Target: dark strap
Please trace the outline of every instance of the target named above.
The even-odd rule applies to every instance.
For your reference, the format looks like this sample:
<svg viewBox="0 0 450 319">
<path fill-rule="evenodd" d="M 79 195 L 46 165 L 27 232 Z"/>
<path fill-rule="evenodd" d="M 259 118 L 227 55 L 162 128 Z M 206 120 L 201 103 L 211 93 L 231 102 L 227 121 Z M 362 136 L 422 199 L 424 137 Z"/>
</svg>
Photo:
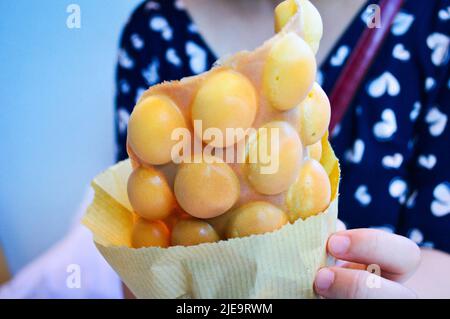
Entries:
<svg viewBox="0 0 450 319">
<path fill-rule="evenodd" d="M 381 15 L 381 19 L 380 28 L 371 28 L 367 27 L 358 41 L 333 88 L 330 97 L 330 101 L 332 109 L 331 120 L 329 130 L 332 131 L 337 123 L 341 121 L 357 92 L 366 74 L 380 49 L 390 30 L 391 25 L 396 15 L 399 11 L 404 1 L 405 0 L 381 0 L 379 4 Z"/>
</svg>

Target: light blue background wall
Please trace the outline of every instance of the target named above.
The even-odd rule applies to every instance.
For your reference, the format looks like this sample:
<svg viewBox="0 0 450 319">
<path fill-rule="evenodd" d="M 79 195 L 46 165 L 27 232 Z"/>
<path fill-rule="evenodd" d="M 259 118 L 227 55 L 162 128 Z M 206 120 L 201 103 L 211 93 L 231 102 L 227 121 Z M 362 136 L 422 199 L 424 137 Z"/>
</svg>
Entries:
<svg viewBox="0 0 450 319">
<path fill-rule="evenodd" d="M 29 261 L 47 248 L 65 233 L 91 179 L 97 173 L 113 162 L 114 154 L 113 108 L 114 88 L 114 69 L 120 31 L 130 13 L 141 0 L 38 0 L 1 0 L 0 5 L 0 220 L 0 238 L 12 271 L 16 272 Z M 68 29 L 66 25 L 66 7 L 73 2 L 81 7 L 81 29 Z"/>
</svg>

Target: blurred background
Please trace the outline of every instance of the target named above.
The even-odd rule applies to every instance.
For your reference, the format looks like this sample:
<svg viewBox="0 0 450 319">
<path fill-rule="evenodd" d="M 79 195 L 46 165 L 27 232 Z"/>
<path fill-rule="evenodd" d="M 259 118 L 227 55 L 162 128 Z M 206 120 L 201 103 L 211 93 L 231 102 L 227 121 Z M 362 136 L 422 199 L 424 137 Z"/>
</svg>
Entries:
<svg viewBox="0 0 450 319">
<path fill-rule="evenodd" d="M 141 1 L 137 0 L 78 0 L 74 1 L 54 0 L 37 1 L 17 0 L 13 1 L 0 1 L 0 89 L 0 147 L 2 155 L 0 159 L 0 245 L 3 249 L 11 274 L 16 273 L 27 263 L 64 235 L 71 224 L 91 179 L 114 161 L 114 145 L 113 114 L 115 65 L 120 31 L 132 11 Z M 81 12 L 81 28 L 67 28 L 66 21 L 70 13 L 65 11 L 71 3 L 79 5 Z M 0 269 L 2 260 L 0 247 Z"/>
</svg>

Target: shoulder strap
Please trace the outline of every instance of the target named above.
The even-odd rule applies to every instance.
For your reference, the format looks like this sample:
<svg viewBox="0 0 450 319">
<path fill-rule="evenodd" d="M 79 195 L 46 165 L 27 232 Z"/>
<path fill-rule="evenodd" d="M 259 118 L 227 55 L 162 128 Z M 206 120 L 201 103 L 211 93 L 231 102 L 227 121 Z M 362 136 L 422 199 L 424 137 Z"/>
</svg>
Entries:
<svg viewBox="0 0 450 319">
<path fill-rule="evenodd" d="M 405 0 L 381 0 L 379 4 L 381 16 L 381 24 L 379 28 L 366 28 L 357 43 L 345 65 L 339 77 L 336 82 L 330 95 L 330 101 L 332 109 L 331 120 L 329 129 L 330 133 L 334 128 L 342 119 L 350 105 L 364 78 L 389 32 L 392 23 L 396 15 L 399 11 L 404 1 Z"/>
</svg>

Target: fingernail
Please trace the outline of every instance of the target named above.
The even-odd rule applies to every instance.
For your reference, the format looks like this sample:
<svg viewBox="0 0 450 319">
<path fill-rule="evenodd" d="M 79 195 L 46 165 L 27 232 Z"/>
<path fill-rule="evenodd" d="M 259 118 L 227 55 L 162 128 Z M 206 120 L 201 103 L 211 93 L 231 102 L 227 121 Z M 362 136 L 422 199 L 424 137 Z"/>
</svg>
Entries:
<svg viewBox="0 0 450 319">
<path fill-rule="evenodd" d="M 317 290 L 320 291 L 324 291 L 328 290 L 333 283 L 334 281 L 334 272 L 326 268 L 321 268 L 318 272 L 315 279 L 315 285 Z"/>
<path fill-rule="evenodd" d="M 329 249 L 332 254 L 337 255 L 342 255 L 346 253 L 350 246 L 350 239 L 348 236 L 336 235 L 332 235 L 329 241 Z"/>
</svg>

